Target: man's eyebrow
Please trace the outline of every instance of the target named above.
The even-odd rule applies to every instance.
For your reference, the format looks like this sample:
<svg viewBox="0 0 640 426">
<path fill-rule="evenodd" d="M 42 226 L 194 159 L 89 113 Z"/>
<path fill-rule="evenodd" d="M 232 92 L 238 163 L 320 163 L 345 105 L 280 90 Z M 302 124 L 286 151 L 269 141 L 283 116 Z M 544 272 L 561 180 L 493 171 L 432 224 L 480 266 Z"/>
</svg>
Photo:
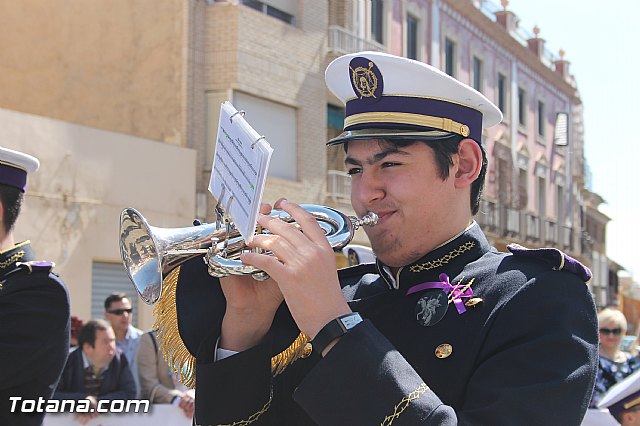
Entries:
<svg viewBox="0 0 640 426">
<path fill-rule="evenodd" d="M 406 155 L 411 155 L 407 152 L 402 150 L 396 147 L 392 147 L 383 150 L 377 153 L 365 161 L 367 164 L 371 165 L 384 159 L 389 155 L 393 154 Z M 345 165 L 347 164 L 358 165 L 362 165 L 362 162 L 350 156 L 346 156 L 344 161 Z"/>
</svg>

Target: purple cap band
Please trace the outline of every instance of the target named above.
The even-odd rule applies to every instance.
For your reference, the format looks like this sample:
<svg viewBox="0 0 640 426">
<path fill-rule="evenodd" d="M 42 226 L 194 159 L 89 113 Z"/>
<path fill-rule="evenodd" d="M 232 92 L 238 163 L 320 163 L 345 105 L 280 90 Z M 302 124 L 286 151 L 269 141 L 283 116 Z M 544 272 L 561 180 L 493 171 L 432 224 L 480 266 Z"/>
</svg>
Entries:
<svg viewBox="0 0 640 426">
<path fill-rule="evenodd" d="M 26 170 L 4 163 L 0 162 L 0 184 L 4 184 L 10 186 L 20 189 L 23 192 L 25 192 L 27 179 L 27 174 Z"/>
<path fill-rule="evenodd" d="M 437 99 L 406 96 L 381 96 L 378 102 L 373 103 L 360 101 L 359 97 L 346 102 L 345 118 L 357 114 L 374 112 L 379 113 L 406 113 L 450 119 L 468 126 L 470 132 L 469 137 L 481 144 L 482 124 L 482 113 L 475 109 L 459 104 Z M 389 128 L 401 130 L 423 130 L 432 128 L 399 122 L 395 123 L 377 123 L 373 121 L 344 127 L 344 131 L 371 128 Z"/>
</svg>

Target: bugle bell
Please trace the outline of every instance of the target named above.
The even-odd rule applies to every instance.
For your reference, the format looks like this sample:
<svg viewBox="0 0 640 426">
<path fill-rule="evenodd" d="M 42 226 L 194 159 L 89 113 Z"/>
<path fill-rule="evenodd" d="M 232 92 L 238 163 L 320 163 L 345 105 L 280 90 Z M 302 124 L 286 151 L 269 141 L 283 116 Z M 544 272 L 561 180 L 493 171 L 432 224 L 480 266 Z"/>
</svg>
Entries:
<svg viewBox="0 0 640 426">
<path fill-rule="evenodd" d="M 174 269 L 186 261 L 201 255 L 208 266 L 209 274 L 216 277 L 223 277 L 231 275 L 250 275 L 259 280 L 268 278 L 265 273 L 249 265 L 244 265 L 239 259 L 241 254 L 249 250 L 238 230 L 219 222 L 182 228 L 162 228 L 151 226 L 139 212 L 132 208 L 122 210 L 120 221 L 120 252 L 125 269 L 141 298 L 148 304 L 156 304 L 162 293 L 162 280 Z M 355 232 L 362 225 L 376 225 L 378 218 L 375 213 L 370 212 L 361 219 L 346 215 L 332 208 L 318 205 L 300 205 L 315 218 L 334 250 L 339 250 L 352 240 Z M 291 223 L 295 222 L 289 214 L 281 210 L 272 210 L 270 215 Z"/>
</svg>

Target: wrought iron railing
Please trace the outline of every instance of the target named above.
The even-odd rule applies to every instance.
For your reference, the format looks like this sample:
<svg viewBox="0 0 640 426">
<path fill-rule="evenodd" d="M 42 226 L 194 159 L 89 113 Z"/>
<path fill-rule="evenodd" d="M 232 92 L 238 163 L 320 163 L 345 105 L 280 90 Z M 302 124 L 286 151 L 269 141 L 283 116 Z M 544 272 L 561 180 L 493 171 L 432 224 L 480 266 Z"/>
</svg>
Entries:
<svg viewBox="0 0 640 426">
<path fill-rule="evenodd" d="M 478 213 L 476 217 L 477 222 L 487 231 L 492 232 L 496 232 L 498 228 L 499 222 L 499 212 L 496 203 L 486 200 L 481 200 L 480 204 L 480 208 Z"/>
<path fill-rule="evenodd" d="M 565 226 L 560 226 L 558 229 L 560 234 L 559 237 L 559 241 L 562 245 L 563 249 L 569 250 L 573 250 L 573 240 L 572 236 L 574 231 L 569 227 Z"/>
<path fill-rule="evenodd" d="M 544 220 L 544 239 L 545 243 L 555 246 L 558 244 L 558 239 L 557 226 L 555 222 L 548 220 Z"/>
<path fill-rule="evenodd" d="M 531 240 L 536 241 L 540 240 L 540 221 L 539 217 L 530 213 L 526 213 L 526 237 Z"/>
</svg>

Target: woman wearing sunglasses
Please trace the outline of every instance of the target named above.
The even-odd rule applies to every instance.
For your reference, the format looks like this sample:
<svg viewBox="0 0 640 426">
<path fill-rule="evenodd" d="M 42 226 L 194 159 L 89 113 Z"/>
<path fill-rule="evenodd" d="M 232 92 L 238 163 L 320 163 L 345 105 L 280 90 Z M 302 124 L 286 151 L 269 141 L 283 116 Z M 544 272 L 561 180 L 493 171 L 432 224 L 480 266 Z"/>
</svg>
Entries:
<svg viewBox="0 0 640 426">
<path fill-rule="evenodd" d="M 600 343 L 599 350 L 599 366 L 594 391 L 590 405 L 590 407 L 595 407 L 598 403 L 603 395 L 609 388 L 635 371 L 640 367 L 640 357 L 631 354 L 620 349 L 621 343 L 627 329 L 627 321 L 624 315 L 620 310 L 613 308 L 605 308 L 598 314 L 599 334 Z"/>
</svg>

